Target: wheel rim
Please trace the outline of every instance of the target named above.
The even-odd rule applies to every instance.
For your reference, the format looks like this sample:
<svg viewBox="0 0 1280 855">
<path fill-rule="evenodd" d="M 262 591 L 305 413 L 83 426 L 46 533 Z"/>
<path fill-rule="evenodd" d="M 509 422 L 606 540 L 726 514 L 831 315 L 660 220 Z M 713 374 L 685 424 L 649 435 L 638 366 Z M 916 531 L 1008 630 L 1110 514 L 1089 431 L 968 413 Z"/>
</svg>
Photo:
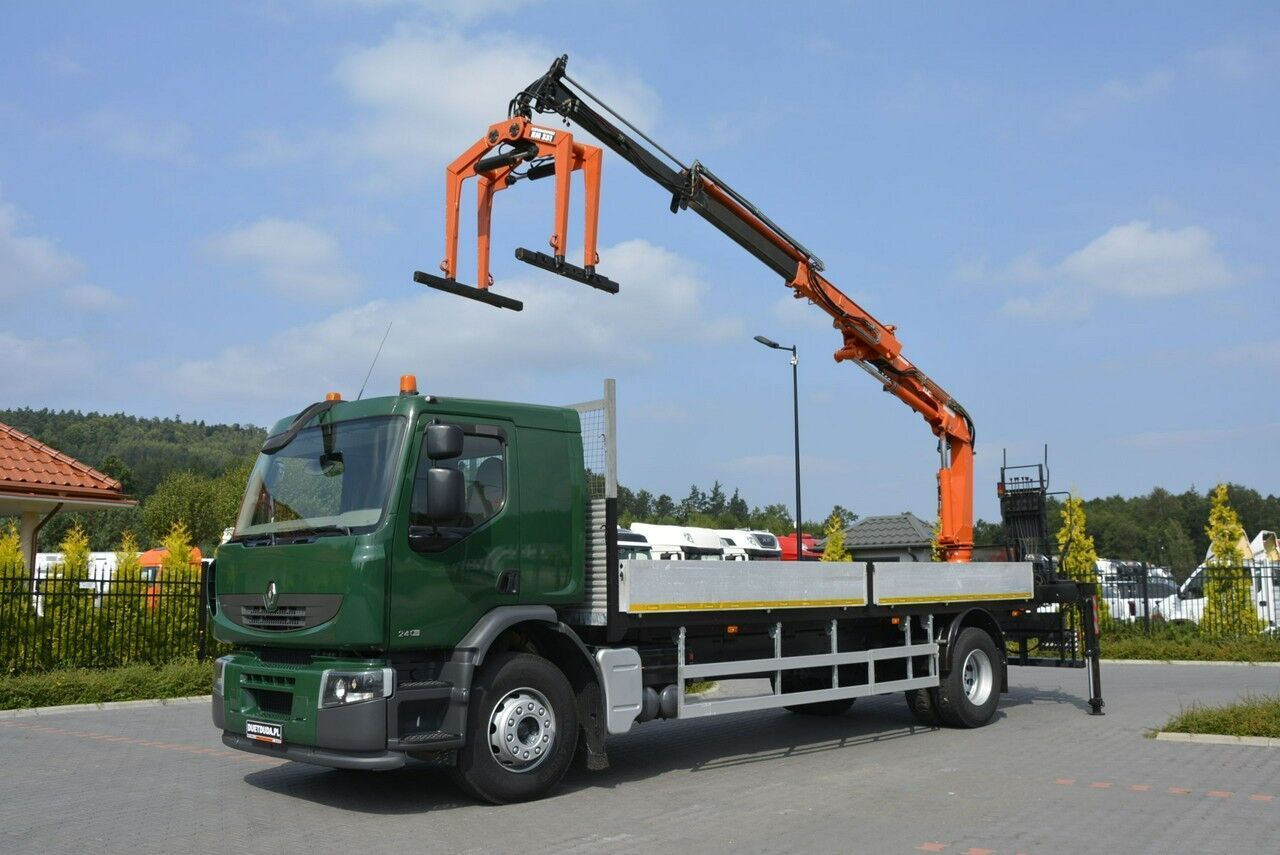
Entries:
<svg viewBox="0 0 1280 855">
<path fill-rule="evenodd" d="M 555 746 L 556 720 L 553 708 L 542 693 L 528 687 L 512 690 L 496 703 L 490 715 L 489 742 L 493 757 L 501 766 L 511 772 L 522 773 L 531 771 L 545 761 Z"/>
<path fill-rule="evenodd" d="M 988 700 L 992 693 L 994 678 L 994 670 L 987 654 L 982 649 L 976 649 L 969 652 L 964 661 L 962 668 L 962 685 L 967 698 L 974 706 L 982 706 Z"/>
</svg>

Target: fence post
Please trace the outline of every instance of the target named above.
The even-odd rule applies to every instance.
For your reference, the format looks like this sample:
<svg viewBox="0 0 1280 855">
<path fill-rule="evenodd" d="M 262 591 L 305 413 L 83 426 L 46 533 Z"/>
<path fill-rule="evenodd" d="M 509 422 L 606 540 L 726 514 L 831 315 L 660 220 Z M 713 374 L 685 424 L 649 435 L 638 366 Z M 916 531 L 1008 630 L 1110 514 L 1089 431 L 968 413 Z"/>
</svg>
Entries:
<svg viewBox="0 0 1280 855">
<path fill-rule="evenodd" d="M 206 606 L 207 601 L 208 565 L 202 561 L 200 565 L 200 582 L 196 589 L 197 629 L 197 638 L 198 642 L 197 659 L 202 662 L 207 658 L 207 646 L 208 614 Z"/>
<path fill-rule="evenodd" d="M 1143 606 L 1143 615 L 1144 633 L 1150 635 L 1151 631 L 1149 585 L 1149 568 L 1145 561 L 1140 565 L 1139 592 Z"/>
</svg>

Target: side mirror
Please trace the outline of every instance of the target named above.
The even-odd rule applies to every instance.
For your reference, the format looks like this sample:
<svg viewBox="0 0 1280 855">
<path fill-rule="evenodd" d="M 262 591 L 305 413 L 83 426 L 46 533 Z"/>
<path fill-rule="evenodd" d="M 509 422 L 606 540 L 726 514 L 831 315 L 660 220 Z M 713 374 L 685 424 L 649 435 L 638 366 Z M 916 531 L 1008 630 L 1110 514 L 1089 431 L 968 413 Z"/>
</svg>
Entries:
<svg viewBox="0 0 1280 855">
<path fill-rule="evenodd" d="M 430 524 L 439 524 L 454 520 L 462 516 L 465 510 L 465 483 L 463 473 L 458 470 L 432 467 L 425 473 L 425 506 L 418 509 L 417 517 Z"/>
<path fill-rule="evenodd" d="M 459 457 L 463 449 L 464 434 L 461 428 L 455 425 L 432 424 L 426 427 L 424 449 L 427 457 L 433 461 L 445 460 Z"/>
</svg>

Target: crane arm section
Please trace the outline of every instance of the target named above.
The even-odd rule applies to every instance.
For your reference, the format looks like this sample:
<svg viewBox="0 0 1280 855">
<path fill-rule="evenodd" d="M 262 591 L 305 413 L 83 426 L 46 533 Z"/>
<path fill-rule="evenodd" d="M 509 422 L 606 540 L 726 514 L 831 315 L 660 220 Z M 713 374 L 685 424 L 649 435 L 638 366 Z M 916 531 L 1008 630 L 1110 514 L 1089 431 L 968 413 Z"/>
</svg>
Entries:
<svg viewBox="0 0 1280 855">
<path fill-rule="evenodd" d="M 823 276 L 824 265 L 817 256 L 699 162 L 684 165 L 566 74 L 567 56 L 562 56 L 536 81 L 516 95 L 509 107 L 510 120 L 531 122 L 535 114 L 555 114 L 582 129 L 671 194 L 671 211 L 692 210 L 784 279 L 797 298 L 805 298 L 829 314 L 843 339 L 834 359 L 856 363 L 923 418 L 939 440 L 941 463 L 938 474 L 939 544 L 947 561 L 969 561 L 973 543 L 973 423 L 962 406 L 904 356 L 894 326 L 883 324 Z M 530 261 L 527 250 L 517 250 L 518 258 L 600 288 L 583 276 L 595 277 L 593 262 L 594 240 L 584 269 L 563 262 L 563 232 L 555 260 Z M 487 211 L 480 221 L 487 240 Z M 433 285 L 456 293 L 456 286 Z M 594 238 L 594 222 L 587 221 Z"/>
</svg>

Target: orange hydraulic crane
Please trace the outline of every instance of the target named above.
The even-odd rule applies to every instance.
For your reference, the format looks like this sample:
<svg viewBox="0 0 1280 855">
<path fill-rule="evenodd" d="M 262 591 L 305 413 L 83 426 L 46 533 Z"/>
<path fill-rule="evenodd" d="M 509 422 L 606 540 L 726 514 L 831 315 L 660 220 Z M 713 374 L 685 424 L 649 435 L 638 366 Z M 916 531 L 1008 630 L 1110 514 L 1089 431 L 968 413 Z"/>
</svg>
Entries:
<svg viewBox="0 0 1280 855">
<path fill-rule="evenodd" d="M 843 339 L 834 359 L 854 362 L 925 419 L 938 439 L 941 462 L 938 474 L 939 544 L 948 562 L 968 562 L 973 547 L 973 422 L 962 406 L 904 356 L 893 325 L 884 325 L 825 278 L 823 262 L 740 194 L 698 162 L 685 165 L 566 74 L 567 56 L 560 56 L 547 72 L 516 95 L 509 104 L 509 119 L 493 125 L 485 135 L 446 170 L 446 257 L 440 266 L 444 277 L 416 271 L 415 282 L 504 308 L 522 310 L 522 302 L 491 292 L 489 270 L 490 218 L 494 193 L 525 179 L 556 178 L 556 206 L 551 255 L 522 248 L 515 251 L 518 260 L 613 294 L 619 285 L 595 271 L 599 195 L 602 155 L 600 148 L 574 141 L 569 131 L 534 125 L 533 114 L 555 114 L 578 126 L 672 194 L 671 212 L 692 209 L 778 274 L 797 297 L 806 299 L 829 314 Z M 478 287 L 457 283 L 458 218 L 462 183 L 470 177 L 477 177 Z M 580 268 L 565 259 L 571 173 L 579 169 L 585 174 L 586 198 L 584 263 Z M 600 111 L 628 129 L 623 130 Z"/>
</svg>

